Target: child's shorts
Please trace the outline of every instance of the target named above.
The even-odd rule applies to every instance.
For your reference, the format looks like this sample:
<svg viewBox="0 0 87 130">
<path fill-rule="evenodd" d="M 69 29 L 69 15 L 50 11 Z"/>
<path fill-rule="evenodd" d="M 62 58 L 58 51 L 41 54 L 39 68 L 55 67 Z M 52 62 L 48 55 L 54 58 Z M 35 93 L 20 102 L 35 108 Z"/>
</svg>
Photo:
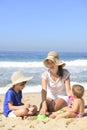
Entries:
<svg viewBox="0 0 87 130">
<path fill-rule="evenodd" d="M 11 111 L 8 115 L 8 117 L 16 118 L 16 114 L 15 116 L 14 111 Z"/>
</svg>

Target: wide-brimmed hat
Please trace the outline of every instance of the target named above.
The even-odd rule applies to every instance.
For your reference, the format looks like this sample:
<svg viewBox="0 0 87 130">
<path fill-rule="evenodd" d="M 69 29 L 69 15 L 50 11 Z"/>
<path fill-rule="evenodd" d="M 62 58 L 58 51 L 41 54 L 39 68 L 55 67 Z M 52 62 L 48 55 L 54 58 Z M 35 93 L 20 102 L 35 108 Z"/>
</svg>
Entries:
<svg viewBox="0 0 87 130">
<path fill-rule="evenodd" d="M 12 86 L 19 83 L 24 82 L 26 82 L 32 79 L 34 77 L 27 77 L 22 73 L 24 72 L 18 71 L 16 72 L 14 72 L 11 77 L 11 84 L 10 85 Z"/>
<path fill-rule="evenodd" d="M 54 52 L 56 51 L 52 51 L 48 53 L 48 55 L 43 62 L 43 63 L 47 68 L 48 66 L 48 61 L 46 60 L 51 60 L 58 66 L 62 66 L 63 68 L 66 64 L 59 59 L 59 57 L 58 53 Z"/>
</svg>

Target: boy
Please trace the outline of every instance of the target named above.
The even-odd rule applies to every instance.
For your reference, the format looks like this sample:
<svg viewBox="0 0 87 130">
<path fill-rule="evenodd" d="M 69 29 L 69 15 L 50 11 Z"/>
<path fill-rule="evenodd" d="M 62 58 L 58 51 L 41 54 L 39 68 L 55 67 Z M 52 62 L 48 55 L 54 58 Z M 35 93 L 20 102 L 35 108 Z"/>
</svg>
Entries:
<svg viewBox="0 0 87 130">
<path fill-rule="evenodd" d="M 4 113 L 4 116 L 9 117 L 15 117 L 13 118 L 17 117 L 21 117 L 24 118 L 29 115 L 33 115 L 36 114 L 37 110 L 37 106 L 28 104 L 23 104 L 21 100 L 22 100 L 22 90 L 25 86 L 26 82 L 32 79 L 32 77 L 28 77 L 24 76 L 24 74 L 22 72 L 18 71 L 16 72 L 14 72 L 11 78 L 11 82 L 13 82 L 9 85 L 11 86 L 8 90 L 5 95 L 4 104 L 4 109 L 3 107 L 4 111 L 3 109 Z"/>
</svg>

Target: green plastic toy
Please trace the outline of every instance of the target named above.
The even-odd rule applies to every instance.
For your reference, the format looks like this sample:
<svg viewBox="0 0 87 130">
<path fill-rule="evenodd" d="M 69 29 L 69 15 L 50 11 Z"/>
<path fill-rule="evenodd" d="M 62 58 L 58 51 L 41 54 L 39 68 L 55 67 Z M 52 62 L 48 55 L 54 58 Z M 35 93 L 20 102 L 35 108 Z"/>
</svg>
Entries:
<svg viewBox="0 0 87 130">
<path fill-rule="evenodd" d="M 44 120 L 46 117 L 45 113 L 44 115 L 40 114 L 37 116 L 38 121 L 39 120 Z"/>
</svg>

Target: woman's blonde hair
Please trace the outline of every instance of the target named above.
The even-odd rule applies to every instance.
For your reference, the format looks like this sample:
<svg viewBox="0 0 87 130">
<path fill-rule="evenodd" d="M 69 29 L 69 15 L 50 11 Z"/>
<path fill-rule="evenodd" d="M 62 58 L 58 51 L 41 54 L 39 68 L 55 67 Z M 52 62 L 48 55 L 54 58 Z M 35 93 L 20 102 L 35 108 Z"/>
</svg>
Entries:
<svg viewBox="0 0 87 130">
<path fill-rule="evenodd" d="M 76 97 L 81 98 L 84 94 L 84 87 L 81 85 L 76 84 L 72 86 L 72 91 L 73 93 Z"/>
</svg>

